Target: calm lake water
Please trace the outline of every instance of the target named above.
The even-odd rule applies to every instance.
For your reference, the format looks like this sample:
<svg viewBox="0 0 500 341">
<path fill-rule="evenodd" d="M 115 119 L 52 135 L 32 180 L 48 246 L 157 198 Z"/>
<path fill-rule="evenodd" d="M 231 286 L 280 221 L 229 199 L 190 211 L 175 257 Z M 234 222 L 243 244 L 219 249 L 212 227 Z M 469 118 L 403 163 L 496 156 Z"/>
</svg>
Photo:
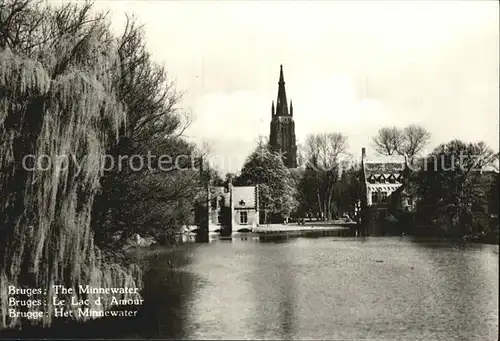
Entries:
<svg viewBox="0 0 500 341">
<path fill-rule="evenodd" d="M 317 239 L 300 238 L 284 242 L 261 242 L 251 238 L 244 240 L 237 238 L 202 244 L 186 244 L 172 250 L 158 249 L 160 255 L 151 261 L 151 272 L 147 275 L 145 297 L 148 303 L 138 317 L 143 325 L 142 331 L 134 336 L 148 338 L 227 339 L 305 339 L 382 340 L 498 340 L 498 300 L 499 252 L 498 245 L 477 245 L 459 246 L 441 243 L 418 243 L 406 238 L 356 238 L 326 237 Z"/>
</svg>

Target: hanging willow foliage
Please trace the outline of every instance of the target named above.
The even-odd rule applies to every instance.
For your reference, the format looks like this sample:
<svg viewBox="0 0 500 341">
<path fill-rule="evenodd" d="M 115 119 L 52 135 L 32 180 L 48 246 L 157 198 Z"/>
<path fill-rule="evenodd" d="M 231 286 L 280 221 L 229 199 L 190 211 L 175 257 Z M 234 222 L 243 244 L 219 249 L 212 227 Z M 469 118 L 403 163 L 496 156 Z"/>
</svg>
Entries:
<svg viewBox="0 0 500 341">
<path fill-rule="evenodd" d="M 8 317 L 8 286 L 13 285 L 18 288 L 41 288 L 45 294 L 47 315 L 42 319 L 29 321 L 47 326 L 51 323 L 54 310 L 52 305 L 53 285 L 60 284 L 78 291 L 78 285 L 90 285 L 96 287 L 136 287 L 141 285 L 140 272 L 136 265 L 125 267 L 109 261 L 95 245 L 90 223 L 94 197 L 100 185 L 100 160 L 125 121 L 125 108 L 118 101 L 114 86 L 119 70 L 118 49 L 105 21 L 100 19 L 87 23 L 83 20 L 80 28 L 64 34 L 40 47 L 41 53 L 27 55 L 8 47 L 0 52 L 0 250 L 3 260 L 0 266 L 0 328 L 20 326 L 21 320 Z M 49 157 L 51 168 L 30 170 L 23 166 L 23 157 L 33 155 L 35 160 Z M 61 154 L 79 162 L 69 162 L 68 167 L 57 167 L 56 160 Z M 65 310 L 76 312 L 76 307 L 69 306 L 70 296 Z M 106 303 L 102 306 L 90 306 L 95 310 L 109 308 Z M 39 311 L 41 307 L 33 307 L 25 311 Z M 91 302 L 97 297 L 87 295 Z"/>
</svg>

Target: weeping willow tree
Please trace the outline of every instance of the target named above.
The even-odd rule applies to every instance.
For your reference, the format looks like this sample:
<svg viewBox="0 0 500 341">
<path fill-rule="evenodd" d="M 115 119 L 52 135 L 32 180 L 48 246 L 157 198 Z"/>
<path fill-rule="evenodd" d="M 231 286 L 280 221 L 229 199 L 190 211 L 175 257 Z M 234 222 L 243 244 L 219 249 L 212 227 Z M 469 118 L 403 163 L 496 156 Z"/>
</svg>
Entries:
<svg viewBox="0 0 500 341">
<path fill-rule="evenodd" d="M 128 111 L 126 133 L 120 136 L 119 143 L 108 152 L 115 160 L 123 156 L 129 157 L 118 167 L 114 167 L 105 173 L 102 179 L 102 189 L 96 199 L 93 212 L 93 224 L 97 242 L 101 248 L 114 250 L 122 248 L 134 233 L 164 241 L 175 234 L 179 227 L 190 223 L 192 204 L 195 197 L 202 187 L 198 171 L 192 169 L 192 156 L 197 157 L 201 153 L 194 144 L 183 139 L 183 133 L 190 122 L 190 116 L 179 107 L 181 95 L 176 89 L 175 83 L 170 80 L 164 67 L 153 61 L 146 47 L 144 32 L 142 28 L 133 17 L 128 17 L 124 32 L 120 37 L 118 52 L 121 70 L 121 76 L 118 83 L 120 101 L 127 105 Z M 134 156 L 138 160 L 151 160 L 143 167 L 136 165 L 130 168 L 130 162 Z M 163 155 L 166 161 L 163 165 L 159 164 Z"/>
<path fill-rule="evenodd" d="M 134 265 L 127 267 L 114 262 L 94 244 L 94 234 L 90 225 L 94 198 L 100 186 L 101 157 L 117 137 L 126 117 L 126 108 L 118 98 L 116 85 L 121 71 L 117 40 L 111 35 L 105 15 L 91 16 L 89 3 L 83 6 L 67 5 L 59 8 L 45 7 L 30 1 L 2 1 L 0 7 L 0 245 L 2 257 L 0 268 L 0 327 L 13 327 L 25 322 L 8 316 L 7 288 L 10 284 L 18 288 L 41 288 L 49 305 L 45 307 L 47 314 L 40 320 L 30 320 L 31 323 L 51 324 L 54 308 L 50 303 L 54 285 L 59 284 L 76 289 L 79 284 L 99 287 L 120 286 L 135 287 L 140 284 L 140 270 Z M 66 164 L 57 163 L 61 155 L 68 156 Z M 107 302 L 102 306 L 90 306 L 94 310 L 107 309 Z M 27 158 L 44 162 L 26 163 Z M 66 310 L 74 311 L 74 307 L 67 306 Z M 25 311 L 41 309 L 35 306 Z"/>
</svg>

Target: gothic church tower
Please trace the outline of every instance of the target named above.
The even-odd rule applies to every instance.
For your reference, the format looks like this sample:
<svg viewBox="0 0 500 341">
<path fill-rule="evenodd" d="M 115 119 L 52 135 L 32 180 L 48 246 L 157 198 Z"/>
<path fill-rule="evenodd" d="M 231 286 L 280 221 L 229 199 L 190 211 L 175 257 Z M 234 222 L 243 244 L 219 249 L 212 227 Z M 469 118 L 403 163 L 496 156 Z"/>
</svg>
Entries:
<svg viewBox="0 0 500 341">
<path fill-rule="evenodd" d="M 291 168 L 297 168 L 297 152 L 295 132 L 295 126 L 293 118 L 293 106 L 291 101 L 290 104 L 290 112 L 288 108 L 282 64 L 280 70 L 279 84 L 276 108 L 272 102 L 272 117 L 270 125 L 270 137 L 269 139 L 270 145 L 273 151 L 281 152 L 285 155 L 283 160 L 286 167 Z"/>
</svg>

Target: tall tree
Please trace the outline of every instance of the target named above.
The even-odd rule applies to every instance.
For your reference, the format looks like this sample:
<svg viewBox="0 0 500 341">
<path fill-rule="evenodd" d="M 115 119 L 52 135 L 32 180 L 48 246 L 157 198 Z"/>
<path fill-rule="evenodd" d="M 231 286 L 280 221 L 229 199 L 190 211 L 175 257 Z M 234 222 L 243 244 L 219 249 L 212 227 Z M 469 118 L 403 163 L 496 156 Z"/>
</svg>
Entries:
<svg viewBox="0 0 500 341">
<path fill-rule="evenodd" d="M 339 208 L 340 214 L 347 214 L 352 218 L 357 218 L 357 211 L 356 207 L 361 203 L 362 189 L 363 189 L 361 179 L 360 164 L 356 163 L 347 162 L 342 167 L 343 172 L 337 184 L 334 199 L 336 201 Z"/>
<path fill-rule="evenodd" d="M 427 145 L 429 141 L 431 136 L 429 132 L 422 127 L 417 125 L 411 125 L 404 128 L 403 133 L 404 139 L 399 151 L 400 154 L 408 156 L 409 162 L 413 163 L 415 158 L 423 149 Z"/>
<path fill-rule="evenodd" d="M 403 143 L 405 139 L 402 131 L 396 127 L 385 127 L 380 129 L 375 137 L 373 137 L 373 144 L 376 151 L 380 154 L 389 156 L 398 153 L 401 149 Z"/>
<path fill-rule="evenodd" d="M 271 151 L 269 146 L 261 140 L 254 151 L 250 154 L 245 163 L 239 176 L 235 181 L 236 184 L 245 185 L 259 185 L 259 201 L 260 205 L 265 211 L 265 221 L 268 222 L 269 214 L 279 215 L 283 217 L 288 217 L 297 205 L 294 185 L 290 174 L 290 170 L 286 168 L 280 155 L 276 154 Z"/>
<path fill-rule="evenodd" d="M 482 171 L 493 162 L 497 156 L 484 142 L 468 143 L 458 140 L 453 140 L 436 148 L 427 158 L 420 175 L 419 186 L 419 193 L 421 200 L 418 207 L 419 215 L 425 222 L 438 228 L 443 227 L 449 232 L 461 235 L 472 231 L 477 227 L 474 223 L 474 219 L 484 214 L 485 201 L 487 197 L 484 188 L 481 184 L 482 180 Z"/>
<path fill-rule="evenodd" d="M 340 173 L 340 165 L 341 159 L 347 147 L 347 137 L 339 133 L 324 133 L 320 134 L 311 134 L 306 139 L 303 150 L 303 156 L 306 161 L 306 168 L 300 190 L 303 192 L 302 198 L 308 198 L 307 201 L 312 199 L 311 190 L 315 193 L 314 210 L 312 203 L 309 203 L 309 209 L 318 212 L 320 217 L 325 220 L 332 219 L 335 213 L 332 208 L 335 185 L 339 179 Z"/>
<path fill-rule="evenodd" d="M 0 10 L 0 194 L 0 291 L 5 294 L 9 285 L 17 287 L 42 288 L 48 305 L 42 307 L 28 307 L 28 311 L 44 309 L 43 318 L 27 322 L 49 325 L 55 309 L 52 304 L 53 284 L 60 284 L 77 291 L 77 285 L 84 283 L 95 287 L 140 285 L 138 267 L 133 264 L 117 264 L 95 246 L 91 222 L 92 203 L 100 185 L 100 161 L 110 144 L 115 143 L 120 128 L 124 125 L 126 108 L 117 95 L 116 82 L 120 75 L 120 62 L 117 45 L 104 14 L 92 14 L 90 4 L 53 7 L 30 1 L 2 1 Z M 7 314 L 7 296 L 3 293 L 0 297 L 0 328 L 19 324 L 20 320 Z M 27 156 L 45 160 L 48 169 L 33 168 L 37 163 L 25 163 Z M 66 165 L 57 163 L 61 155 L 70 157 Z M 69 305 L 70 299 L 66 296 L 66 310 L 76 312 L 76 307 Z M 90 308 L 94 310 L 107 309 L 109 302 L 100 307 L 91 303 Z M 90 302 L 94 302 L 95 295 L 89 295 Z"/>
<path fill-rule="evenodd" d="M 406 155 L 410 163 L 413 163 L 418 155 L 428 143 L 431 136 L 429 132 L 422 127 L 417 125 L 410 125 L 402 129 L 395 127 L 385 127 L 380 129 L 375 137 L 373 137 L 373 145 L 376 151 L 380 154 L 389 156 L 398 154 L 399 155 Z"/>
<path fill-rule="evenodd" d="M 126 26 L 123 34 L 117 41 L 121 75 L 116 81 L 119 99 L 127 106 L 127 128 L 121 132 L 119 144 L 107 152 L 115 162 L 120 158 L 126 157 L 123 163 L 117 164 L 104 174 L 102 181 L 102 189 L 94 204 L 93 224 L 99 245 L 104 248 L 120 249 L 134 233 L 146 236 L 160 237 L 164 234 L 170 235 L 178 228 L 189 223 L 189 214 L 193 200 L 203 188 L 199 172 L 193 167 L 199 158 L 201 152 L 181 137 L 190 122 L 190 116 L 179 108 L 181 97 L 173 82 L 169 80 L 165 69 L 151 60 L 151 56 L 146 47 L 144 32 L 135 19 L 127 17 Z"/>
</svg>

